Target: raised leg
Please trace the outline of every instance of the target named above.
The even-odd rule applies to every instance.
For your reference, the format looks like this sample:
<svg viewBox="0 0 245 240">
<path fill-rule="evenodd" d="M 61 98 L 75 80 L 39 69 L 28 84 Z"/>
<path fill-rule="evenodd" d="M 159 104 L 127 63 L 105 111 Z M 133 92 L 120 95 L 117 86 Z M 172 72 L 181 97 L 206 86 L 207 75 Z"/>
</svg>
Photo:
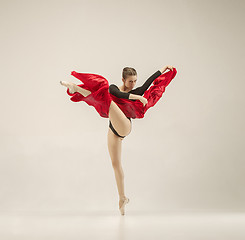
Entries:
<svg viewBox="0 0 245 240">
<path fill-rule="evenodd" d="M 127 136 L 131 131 L 131 122 L 125 115 L 115 102 L 111 100 L 110 106 L 109 107 L 108 116 L 114 128 L 115 128 L 119 135 L 123 136 Z M 72 94 L 76 92 L 78 92 L 85 97 L 87 97 L 92 92 L 79 86 L 71 82 L 60 81 L 61 85 L 62 85 L 68 88 L 70 93 Z M 89 103 L 88 103 L 89 105 L 91 104 Z"/>
<path fill-rule="evenodd" d="M 76 85 L 75 90 L 81 94 L 85 97 L 87 97 L 90 93 L 91 95 L 91 91 L 85 89 Z"/>
<path fill-rule="evenodd" d="M 90 93 L 91 95 L 91 91 L 85 89 L 76 85 L 77 84 L 71 83 L 73 82 L 60 81 L 61 85 L 65 86 L 65 87 L 69 88 L 69 92 L 72 93 L 78 92 L 84 96 L 85 97 L 87 97 Z"/>
<path fill-rule="evenodd" d="M 115 128 L 119 135 L 123 136 L 127 136 L 131 131 L 131 126 L 132 128 L 131 122 L 125 115 L 122 111 L 117 105 L 114 101 L 111 101 L 111 103 L 109 109 L 109 118 L 114 128 Z"/>
</svg>

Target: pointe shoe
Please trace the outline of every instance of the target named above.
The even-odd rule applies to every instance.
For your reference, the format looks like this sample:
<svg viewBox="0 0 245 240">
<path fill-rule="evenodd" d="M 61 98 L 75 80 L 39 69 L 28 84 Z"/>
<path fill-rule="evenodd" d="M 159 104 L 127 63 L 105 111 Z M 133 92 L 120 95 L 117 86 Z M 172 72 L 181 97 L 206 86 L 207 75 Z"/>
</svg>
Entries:
<svg viewBox="0 0 245 240">
<path fill-rule="evenodd" d="M 76 92 L 75 87 L 76 85 L 75 84 L 64 81 L 60 81 L 60 84 L 68 88 L 69 88 L 69 92 L 72 94 Z"/>
<path fill-rule="evenodd" d="M 128 202 L 129 204 L 129 198 L 125 198 L 121 207 L 119 207 L 119 208 L 121 215 L 125 215 L 125 206 Z"/>
</svg>

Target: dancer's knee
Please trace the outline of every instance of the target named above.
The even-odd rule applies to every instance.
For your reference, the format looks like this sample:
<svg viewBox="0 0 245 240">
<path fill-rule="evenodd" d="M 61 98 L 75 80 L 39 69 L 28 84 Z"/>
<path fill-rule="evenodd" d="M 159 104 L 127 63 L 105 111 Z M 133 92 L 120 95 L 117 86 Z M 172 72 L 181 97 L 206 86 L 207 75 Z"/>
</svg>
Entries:
<svg viewBox="0 0 245 240">
<path fill-rule="evenodd" d="M 112 159 L 112 165 L 115 171 L 116 170 L 120 170 L 121 168 L 121 164 L 119 159 Z"/>
</svg>

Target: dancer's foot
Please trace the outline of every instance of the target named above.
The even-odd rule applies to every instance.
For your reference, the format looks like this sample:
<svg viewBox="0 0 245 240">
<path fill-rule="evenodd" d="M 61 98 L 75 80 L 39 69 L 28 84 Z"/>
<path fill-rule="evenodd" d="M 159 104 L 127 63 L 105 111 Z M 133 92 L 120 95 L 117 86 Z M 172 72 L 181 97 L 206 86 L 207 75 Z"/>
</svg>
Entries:
<svg viewBox="0 0 245 240">
<path fill-rule="evenodd" d="M 69 88 L 69 92 L 72 94 L 78 91 L 76 89 L 77 87 L 77 85 L 73 83 L 64 81 L 60 81 L 60 84 L 68 88 Z"/>
<path fill-rule="evenodd" d="M 119 208 L 121 215 L 125 215 L 125 205 L 129 202 L 129 198 L 125 197 L 124 198 L 120 198 L 119 203 Z"/>
</svg>

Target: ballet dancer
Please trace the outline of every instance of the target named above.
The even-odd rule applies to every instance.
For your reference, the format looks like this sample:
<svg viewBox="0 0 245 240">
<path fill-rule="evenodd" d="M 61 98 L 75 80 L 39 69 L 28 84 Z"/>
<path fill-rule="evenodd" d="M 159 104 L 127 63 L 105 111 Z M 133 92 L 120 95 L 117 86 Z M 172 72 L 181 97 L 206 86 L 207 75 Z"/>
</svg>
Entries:
<svg viewBox="0 0 245 240">
<path fill-rule="evenodd" d="M 122 74 L 122 84 L 119 88 L 116 84 L 109 84 L 107 80 L 101 75 L 89 73 L 80 73 L 73 71 L 70 73 L 84 83 L 77 85 L 71 82 L 61 81 L 59 83 L 67 88 L 67 94 L 71 96 L 70 100 L 76 102 L 84 101 L 89 105 L 94 107 L 101 117 L 109 118 L 109 125 L 107 137 L 108 147 L 109 153 L 114 171 L 119 197 L 119 208 L 121 215 L 125 215 L 125 205 L 129 202 L 129 198 L 125 196 L 124 187 L 124 173 L 122 167 L 121 158 L 122 140 L 130 134 L 132 127 L 131 118 L 143 118 L 147 110 L 155 105 L 162 96 L 165 91 L 165 89 L 175 76 L 177 71 L 172 65 L 167 65 L 158 70 L 145 81 L 143 85 L 134 89 L 137 81 L 137 73 L 135 69 L 130 67 L 124 67 Z M 166 70 L 171 70 L 167 72 Z"/>
</svg>

